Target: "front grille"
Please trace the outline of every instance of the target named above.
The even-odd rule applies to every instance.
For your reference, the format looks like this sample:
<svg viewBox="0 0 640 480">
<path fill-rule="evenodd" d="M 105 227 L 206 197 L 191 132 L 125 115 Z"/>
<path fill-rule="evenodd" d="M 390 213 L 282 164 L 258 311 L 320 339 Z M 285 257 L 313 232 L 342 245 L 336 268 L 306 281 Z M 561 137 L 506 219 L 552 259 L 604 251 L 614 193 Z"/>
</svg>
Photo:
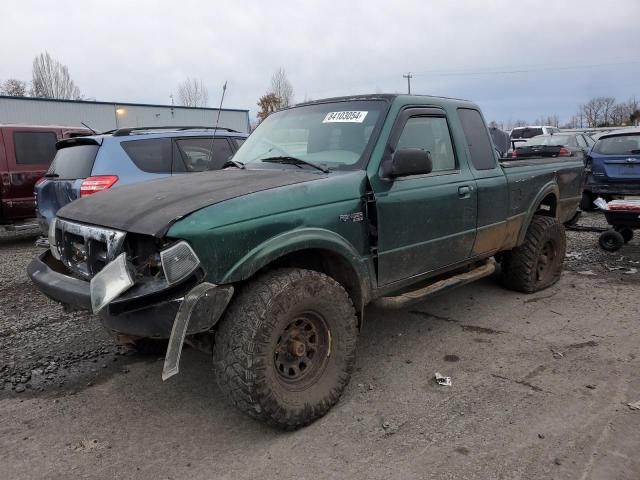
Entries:
<svg viewBox="0 0 640 480">
<path fill-rule="evenodd" d="M 74 273 L 83 279 L 90 279 L 121 252 L 126 233 L 121 231 L 71 222 L 59 218 L 56 223 L 56 243 L 59 249 L 62 262 Z"/>
</svg>

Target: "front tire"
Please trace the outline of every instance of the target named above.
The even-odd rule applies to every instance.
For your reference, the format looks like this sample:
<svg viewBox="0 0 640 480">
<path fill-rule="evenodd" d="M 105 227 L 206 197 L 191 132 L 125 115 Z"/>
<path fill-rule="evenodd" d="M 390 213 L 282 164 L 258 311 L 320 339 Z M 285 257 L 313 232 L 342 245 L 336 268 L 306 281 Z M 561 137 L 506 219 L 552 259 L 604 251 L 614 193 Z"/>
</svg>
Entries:
<svg viewBox="0 0 640 480">
<path fill-rule="evenodd" d="M 304 426 L 323 416 L 338 400 L 349 381 L 354 366 L 357 334 L 357 323 L 354 306 L 343 287 L 325 274 L 309 270 L 286 268 L 271 271 L 244 285 L 219 323 L 214 346 L 214 367 L 218 385 L 234 405 L 250 416 L 274 427 L 290 430 Z"/>
<path fill-rule="evenodd" d="M 566 238 L 564 226 L 556 218 L 544 216 L 535 215 L 526 233 L 525 239 L 523 244 L 504 254 L 501 266 L 502 266 L 503 283 L 506 288 L 526 293 L 533 293 L 546 288 L 556 283 L 561 275 L 566 249 Z"/>
</svg>

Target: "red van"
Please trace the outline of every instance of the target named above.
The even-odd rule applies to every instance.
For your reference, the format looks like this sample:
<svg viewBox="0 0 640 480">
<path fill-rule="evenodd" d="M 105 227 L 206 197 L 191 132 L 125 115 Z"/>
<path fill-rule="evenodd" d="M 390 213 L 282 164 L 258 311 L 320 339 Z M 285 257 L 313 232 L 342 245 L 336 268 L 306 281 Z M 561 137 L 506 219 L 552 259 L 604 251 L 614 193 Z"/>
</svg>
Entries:
<svg viewBox="0 0 640 480">
<path fill-rule="evenodd" d="M 0 125 L 0 229 L 19 230 L 36 227 L 34 187 L 37 180 L 45 174 L 56 153 L 55 145 L 57 141 L 66 138 L 92 134 L 88 129 L 73 127 L 48 126 L 10 125 Z"/>
</svg>

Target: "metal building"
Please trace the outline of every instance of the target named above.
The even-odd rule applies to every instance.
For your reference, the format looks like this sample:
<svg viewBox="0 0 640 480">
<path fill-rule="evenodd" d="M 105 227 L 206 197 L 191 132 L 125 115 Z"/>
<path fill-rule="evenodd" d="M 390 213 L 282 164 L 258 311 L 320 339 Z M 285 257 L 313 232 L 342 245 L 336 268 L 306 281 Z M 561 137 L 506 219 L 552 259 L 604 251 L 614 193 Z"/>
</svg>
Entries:
<svg viewBox="0 0 640 480">
<path fill-rule="evenodd" d="M 161 105 L 71 100 L 62 100 L 21 97 L 0 96 L 0 123 L 17 124 L 80 126 L 82 121 L 98 132 L 127 127 L 174 126 L 215 126 L 219 110 L 215 108 L 199 108 L 165 105 Z M 220 112 L 219 126 L 233 129 L 242 132 L 250 132 L 249 115 L 248 110 L 222 108 Z"/>
</svg>

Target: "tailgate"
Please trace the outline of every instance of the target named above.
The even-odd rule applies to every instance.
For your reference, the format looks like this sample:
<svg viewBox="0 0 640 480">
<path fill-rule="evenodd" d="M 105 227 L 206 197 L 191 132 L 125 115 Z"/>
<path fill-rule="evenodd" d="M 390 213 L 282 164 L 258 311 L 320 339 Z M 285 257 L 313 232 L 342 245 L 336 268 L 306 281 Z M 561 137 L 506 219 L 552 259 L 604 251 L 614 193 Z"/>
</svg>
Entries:
<svg viewBox="0 0 640 480">
<path fill-rule="evenodd" d="M 69 140 L 58 142 L 58 151 L 44 179 L 36 187 L 37 214 L 42 228 L 46 229 L 48 225 L 60 208 L 80 197 L 80 187 L 84 179 L 90 176 L 99 147 L 96 143 L 73 143 Z"/>
<path fill-rule="evenodd" d="M 640 180 L 640 155 L 621 155 L 619 156 L 608 156 L 604 159 L 603 168 L 606 178 L 613 181 L 621 181 Z"/>
</svg>

